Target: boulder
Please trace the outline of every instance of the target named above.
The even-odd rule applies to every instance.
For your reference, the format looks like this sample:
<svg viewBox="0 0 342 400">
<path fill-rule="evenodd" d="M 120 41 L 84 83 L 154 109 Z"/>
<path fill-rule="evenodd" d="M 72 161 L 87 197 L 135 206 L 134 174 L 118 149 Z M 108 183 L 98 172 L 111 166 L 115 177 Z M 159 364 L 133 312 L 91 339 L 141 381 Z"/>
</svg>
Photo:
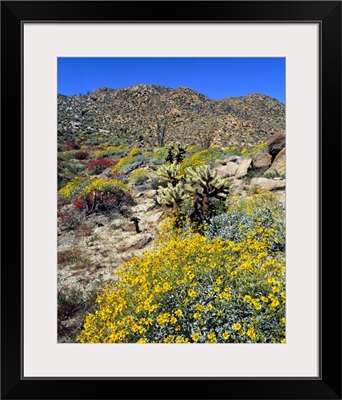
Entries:
<svg viewBox="0 0 342 400">
<path fill-rule="evenodd" d="M 265 176 L 274 174 L 275 175 L 285 176 L 286 174 L 286 148 L 283 148 L 278 154 L 271 165 L 271 167 L 265 172 Z"/>
<path fill-rule="evenodd" d="M 281 204 L 283 209 L 287 208 L 286 207 L 286 195 L 285 190 L 278 190 L 280 191 L 275 191 L 274 193 L 277 198 Z"/>
<path fill-rule="evenodd" d="M 246 186 L 244 181 L 239 179 L 235 179 L 235 177 L 231 177 L 233 178 L 229 178 L 229 180 L 231 183 L 230 190 L 229 190 L 231 195 L 244 194 L 245 194 L 245 192 Z"/>
<path fill-rule="evenodd" d="M 241 159 L 236 172 L 235 175 L 236 178 L 239 178 L 244 176 L 248 174 L 247 173 L 252 161 L 252 159 L 248 157 L 248 158 Z"/>
<path fill-rule="evenodd" d="M 272 156 L 272 160 L 273 162 L 275 158 L 280 151 L 285 147 L 285 143 L 286 139 L 285 131 L 282 131 L 272 136 L 267 142 L 267 147 L 268 153 Z"/>
<path fill-rule="evenodd" d="M 126 237 L 124 243 L 121 243 L 115 246 L 118 251 L 121 252 L 141 249 L 145 247 L 151 242 L 152 242 L 153 238 L 152 236 L 146 234 L 140 235 L 142 234 L 136 234 Z"/>
<path fill-rule="evenodd" d="M 218 176 L 221 178 L 224 178 L 234 176 L 236 173 L 238 169 L 238 165 L 236 163 L 232 162 L 227 162 L 226 165 L 222 165 L 218 167 L 217 167 L 214 169 L 218 172 Z"/>
<path fill-rule="evenodd" d="M 156 202 L 152 199 L 147 199 L 142 202 L 136 205 L 131 207 L 131 212 L 135 214 L 138 213 L 145 213 L 155 208 L 156 206 Z"/>
<path fill-rule="evenodd" d="M 257 153 L 253 158 L 252 163 L 252 167 L 255 169 L 268 168 L 271 166 L 272 156 L 268 153 Z"/>
<path fill-rule="evenodd" d="M 150 215 L 147 215 L 144 222 L 148 223 L 152 223 L 155 224 L 159 222 L 164 214 L 164 213 L 162 210 L 161 212 L 157 212 Z"/>
<path fill-rule="evenodd" d="M 262 177 L 251 178 L 250 185 L 252 187 L 257 187 L 264 191 L 284 190 L 285 188 L 285 179 L 281 180 L 275 179 L 270 179 Z"/>
<path fill-rule="evenodd" d="M 236 155 L 233 155 L 228 157 L 224 160 L 222 161 L 230 162 L 234 162 L 240 157 Z"/>
<path fill-rule="evenodd" d="M 94 229 L 94 234 L 98 234 L 102 232 L 102 230 L 103 232 L 105 228 L 103 227 L 105 226 L 100 226 Z"/>
<path fill-rule="evenodd" d="M 216 160 L 214 164 L 214 168 L 218 168 L 227 164 L 227 161 L 225 160 Z"/>
</svg>

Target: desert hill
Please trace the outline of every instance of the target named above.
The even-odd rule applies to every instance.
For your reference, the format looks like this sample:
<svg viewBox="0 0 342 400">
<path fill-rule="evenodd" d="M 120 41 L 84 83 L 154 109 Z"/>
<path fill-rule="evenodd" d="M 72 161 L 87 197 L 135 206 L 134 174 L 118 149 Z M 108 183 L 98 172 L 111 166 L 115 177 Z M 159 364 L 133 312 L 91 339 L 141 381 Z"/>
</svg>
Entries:
<svg viewBox="0 0 342 400">
<path fill-rule="evenodd" d="M 231 97 L 220 100 L 212 100 L 190 88 L 182 87 L 174 89 L 158 85 L 150 85 L 140 84 L 130 87 L 117 89 L 101 88 L 88 94 L 67 96 L 58 95 L 58 144 L 61 150 L 70 142 L 77 142 L 93 145 L 99 140 L 116 138 L 118 142 L 130 145 L 138 141 L 150 146 L 163 146 L 171 141 L 178 140 L 188 144 L 197 144 L 201 141 L 208 140 L 208 134 L 216 146 L 236 146 L 247 147 L 254 146 L 267 140 L 274 134 L 285 129 L 285 105 L 273 98 L 260 94 L 251 94 L 241 97 Z"/>
<path fill-rule="evenodd" d="M 244 239 L 244 231 L 248 240 L 254 237 L 261 243 L 261 233 L 272 244 L 269 255 L 261 250 L 258 255 L 268 263 L 285 258 L 285 192 L 286 180 L 285 105 L 272 98 L 259 94 L 217 100 L 213 100 L 189 88 L 172 89 L 157 85 L 137 85 L 128 88 L 118 89 L 101 88 L 89 94 L 68 96 L 58 95 L 58 146 L 57 169 L 58 190 L 57 227 L 57 297 L 58 343 L 73 343 L 81 331 L 87 314 L 97 310 L 96 298 L 106 286 L 117 279 L 117 272 L 135 257 L 142 257 L 157 249 L 165 225 L 176 215 L 192 219 L 191 229 L 196 229 L 196 215 L 200 215 L 208 228 L 201 233 L 209 240 L 216 238 L 233 240 L 240 246 Z M 221 187 L 227 188 L 224 198 L 212 197 L 205 216 L 205 203 L 197 196 L 202 187 L 210 188 L 210 193 L 220 193 Z"/>
</svg>

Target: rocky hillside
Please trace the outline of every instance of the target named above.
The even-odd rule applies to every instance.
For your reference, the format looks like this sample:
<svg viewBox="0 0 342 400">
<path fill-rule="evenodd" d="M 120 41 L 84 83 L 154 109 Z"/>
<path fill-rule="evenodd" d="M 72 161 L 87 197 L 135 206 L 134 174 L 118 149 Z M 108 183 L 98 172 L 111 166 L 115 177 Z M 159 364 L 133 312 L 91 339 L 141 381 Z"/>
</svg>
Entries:
<svg viewBox="0 0 342 400">
<path fill-rule="evenodd" d="M 166 166 L 170 167 L 170 154 L 178 163 L 177 179 L 184 181 L 189 167 L 195 169 L 208 165 L 212 174 L 229 184 L 228 201 L 241 201 L 258 193 L 268 193 L 275 199 L 276 207 L 285 218 L 285 179 L 286 175 L 285 130 L 285 105 L 272 98 L 258 94 L 219 100 L 212 100 L 192 89 L 181 87 L 173 89 L 157 85 L 138 85 L 127 88 L 119 89 L 102 88 L 88 94 L 68 96 L 58 95 L 58 211 L 57 215 L 58 273 L 57 277 L 58 295 L 58 343 L 73 343 L 81 330 L 87 314 L 96 309 L 95 297 L 104 289 L 105 285 L 117 279 L 117 271 L 134 256 L 139 256 L 154 249 L 157 245 L 161 226 L 175 212 L 159 196 L 166 183 L 162 178 L 162 169 Z M 197 209 L 194 202 L 184 202 L 182 212 L 191 217 Z M 217 210 L 218 215 L 224 215 L 228 203 L 221 203 Z M 260 222 L 266 224 L 272 211 Z"/>
<path fill-rule="evenodd" d="M 193 144 L 227 146 L 251 147 L 266 141 L 274 134 L 285 129 L 285 105 L 270 97 L 260 94 L 252 94 L 242 97 L 233 97 L 220 100 L 213 100 L 189 88 L 181 87 L 174 89 L 157 85 L 149 85 L 142 84 L 119 89 L 101 88 L 88 94 L 68 96 L 58 95 L 58 143 L 60 151 L 66 149 L 69 144 L 74 142 L 82 144 L 95 145 L 104 140 L 117 140 L 117 144 L 130 144 L 137 142 L 150 146 L 163 146 L 174 140 L 178 140 L 189 145 Z"/>
<path fill-rule="evenodd" d="M 57 231 L 58 255 L 58 343 L 74 342 L 76 335 L 80 333 L 86 314 L 94 309 L 96 295 L 108 283 L 116 279 L 115 271 L 133 256 L 142 254 L 154 248 L 160 227 L 170 214 L 172 210 L 158 202 L 157 194 L 161 187 L 159 171 L 164 164 L 168 151 L 158 147 L 154 148 L 143 147 L 130 149 L 122 145 L 115 148 L 110 145 L 106 151 L 101 147 L 94 149 L 71 150 L 60 152 L 58 157 L 59 177 L 63 177 L 58 195 L 58 227 Z M 243 199 L 257 192 L 271 193 L 279 203 L 280 208 L 285 214 L 285 185 L 286 167 L 285 132 L 271 136 L 268 142 L 248 150 L 240 151 L 230 148 L 225 149 L 219 148 L 204 149 L 199 146 L 193 146 L 187 149 L 184 160 L 180 164 L 181 168 L 210 165 L 212 173 L 217 173 L 219 177 L 231 182 L 229 198 L 237 197 Z M 89 212 L 89 204 L 95 205 L 94 192 L 99 191 L 112 190 L 113 196 L 98 198 L 98 207 Z M 101 208 L 101 202 L 108 206 L 108 210 Z M 138 220 L 138 230 L 133 222 Z M 115 203 L 120 198 L 121 203 Z"/>
</svg>

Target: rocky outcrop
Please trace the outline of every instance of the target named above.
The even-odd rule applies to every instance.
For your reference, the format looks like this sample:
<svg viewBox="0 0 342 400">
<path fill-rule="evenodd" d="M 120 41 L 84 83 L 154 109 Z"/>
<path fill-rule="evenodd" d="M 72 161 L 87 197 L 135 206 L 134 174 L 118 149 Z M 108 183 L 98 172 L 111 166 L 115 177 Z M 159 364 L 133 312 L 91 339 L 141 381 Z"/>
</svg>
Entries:
<svg viewBox="0 0 342 400">
<path fill-rule="evenodd" d="M 271 165 L 272 160 L 272 156 L 268 153 L 258 153 L 253 157 L 252 164 L 253 169 L 258 169 L 269 168 Z"/>
<path fill-rule="evenodd" d="M 236 178 L 240 178 L 246 175 L 247 175 L 249 167 L 250 167 L 252 160 L 252 158 L 248 157 L 246 158 L 241 158 L 243 159 L 239 160 L 240 162 L 238 165 L 237 172 L 236 170 L 235 176 Z"/>
<path fill-rule="evenodd" d="M 268 152 L 272 157 L 272 163 L 275 159 L 275 158 L 280 151 L 285 147 L 285 143 L 286 139 L 285 131 L 282 131 L 272 136 L 267 142 L 267 148 Z"/>
<path fill-rule="evenodd" d="M 285 180 L 283 179 L 269 179 L 262 177 L 258 177 L 256 178 L 252 178 L 250 182 L 250 186 L 252 187 L 256 187 L 262 190 L 263 191 L 267 191 L 284 190 L 285 188 Z"/>
<path fill-rule="evenodd" d="M 237 172 L 239 167 L 236 163 L 232 162 L 226 162 L 226 164 L 224 165 L 219 165 L 219 166 L 215 168 L 218 173 L 218 176 L 221 178 L 231 177 L 235 175 Z"/>
<path fill-rule="evenodd" d="M 286 148 L 283 148 L 277 155 L 272 164 L 270 168 L 265 172 L 265 176 L 275 175 L 278 176 L 285 176 L 286 172 Z"/>
</svg>

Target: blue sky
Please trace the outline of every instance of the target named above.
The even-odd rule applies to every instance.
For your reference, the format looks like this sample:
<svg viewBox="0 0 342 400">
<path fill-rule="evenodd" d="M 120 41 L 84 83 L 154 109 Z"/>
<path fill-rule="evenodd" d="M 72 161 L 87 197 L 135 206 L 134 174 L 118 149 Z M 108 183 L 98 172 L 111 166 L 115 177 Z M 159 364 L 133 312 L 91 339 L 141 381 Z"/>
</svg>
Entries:
<svg viewBox="0 0 342 400">
<path fill-rule="evenodd" d="M 66 95 L 78 94 L 84 94 L 102 87 L 108 87 L 113 89 L 127 87 L 138 84 L 157 84 L 173 88 L 183 86 L 191 88 L 213 99 L 219 100 L 228 97 L 243 96 L 253 93 L 263 94 L 275 98 L 285 104 L 285 58 L 137 58 L 58 58 L 58 93 Z"/>
</svg>

